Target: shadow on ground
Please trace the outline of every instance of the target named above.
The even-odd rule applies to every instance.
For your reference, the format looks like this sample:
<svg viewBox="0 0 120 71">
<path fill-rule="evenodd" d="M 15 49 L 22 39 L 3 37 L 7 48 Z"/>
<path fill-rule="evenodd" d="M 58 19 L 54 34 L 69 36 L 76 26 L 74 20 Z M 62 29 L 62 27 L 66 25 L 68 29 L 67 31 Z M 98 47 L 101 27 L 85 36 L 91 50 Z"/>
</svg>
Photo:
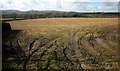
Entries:
<svg viewBox="0 0 120 71">
<path fill-rule="evenodd" d="M 2 68 L 3 70 L 10 69 L 15 70 L 13 69 L 12 69 L 12 65 L 11 65 L 12 63 L 14 67 L 15 66 L 14 61 L 11 61 L 10 63 L 9 58 L 12 57 L 16 54 L 14 50 L 12 49 L 11 48 L 11 44 L 7 44 L 6 41 L 8 41 L 12 39 L 15 39 L 17 34 L 22 30 L 12 30 L 11 25 L 10 27 L 10 23 L 5 22 L 7 21 L 2 21 Z M 11 37 L 8 39 L 8 38 L 10 35 Z M 7 39 L 6 40 L 6 38 L 7 38 Z"/>
</svg>

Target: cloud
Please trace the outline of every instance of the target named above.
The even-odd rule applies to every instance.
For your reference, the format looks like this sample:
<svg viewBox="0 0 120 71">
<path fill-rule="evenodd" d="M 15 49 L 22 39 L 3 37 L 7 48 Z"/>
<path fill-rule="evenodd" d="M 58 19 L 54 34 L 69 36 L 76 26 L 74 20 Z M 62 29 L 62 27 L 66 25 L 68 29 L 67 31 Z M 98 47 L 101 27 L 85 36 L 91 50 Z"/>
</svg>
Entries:
<svg viewBox="0 0 120 71">
<path fill-rule="evenodd" d="M 120 0 L 64 0 L 67 2 L 119 2 Z"/>
<path fill-rule="evenodd" d="M 67 2 L 92 2 L 92 0 L 64 0 Z"/>
<path fill-rule="evenodd" d="M 71 11 L 86 12 L 101 11 L 117 11 L 118 6 L 117 5 L 117 1 L 120 1 L 118 0 L 19 0 L 21 1 L 13 0 L 1 0 L 0 9 L 4 10 L 11 9 L 21 10 L 25 11 L 30 10 L 52 10 L 67 11 Z M 115 2 L 110 2 L 113 1 Z"/>
<path fill-rule="evenodd" d="M 99 5 L 99 9 L 102 11 L 106 11 L 109 12 L 110 11 L 114 12 L 118 12 L 118 2 L 102 2 L 100 6 Z"/>
<path fill-rule="evenodd" d="M 119 2 L 120 0 L 100 0 L 100 2 Z"/>
<path fill-rule="evenodd" d="M 120 1 L 118 4 L 118 12 L 120 12 Z"/>
</svg>

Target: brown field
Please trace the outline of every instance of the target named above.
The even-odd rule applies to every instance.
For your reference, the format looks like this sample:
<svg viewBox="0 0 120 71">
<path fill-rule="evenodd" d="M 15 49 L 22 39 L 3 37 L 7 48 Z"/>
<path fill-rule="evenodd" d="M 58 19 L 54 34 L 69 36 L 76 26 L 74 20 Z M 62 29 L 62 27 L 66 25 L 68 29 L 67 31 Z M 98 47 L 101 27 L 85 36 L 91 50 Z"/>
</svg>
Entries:
<svg viewBox="0 0 120 71">
<path fill-rule="evenodd" d="M 110 69 L 118 69 L 118 60 L 119 62 L 118 55 L 118 18 L 45 18 L 41 19 L 38 19 L 13 21 L 9 22 L 11 26 L 13 31 L 18 30 L 22 30 L 16 34 L 15 32 L 11 32 L 3 41 L 4 41 L 4 45 L 9 46 L 9 51 L 13 51 L 14 49 L 15 53 L 14 52 L 13 57 L 8 57 L 8 63 L 7 62 L 3 63 L 4 67 L 5 67 L 10 61 L 12 65 L 14 62 L 17 66 L 11 66 L 11 68 L 13 68 L 18 69 L 16 68 L 25 69 L 34 69 L 38 70 L 55 69 L 63 69 L 67 70 L 78 69 L 103 69 L 101 70 Z M 15 60 L 18 59 L 18 61 Z"/>
<path fill-rule="evenodd" d="M 61 29 L 69 29 L 80 28 L 85 26 L 86 27 L 93 27 L 91 26 L 103 27 L 117 25 L 118 23 L 118 18 L 44 18 L 42 19 L 38 19 L 28 20 L 14 21 L 10 22 L 13 30 L 22 29 L 28 29 L 37 30 L 35 29 L 40 30 L 52 30 L 57 28 L 58 30 Z"/>
</svg>

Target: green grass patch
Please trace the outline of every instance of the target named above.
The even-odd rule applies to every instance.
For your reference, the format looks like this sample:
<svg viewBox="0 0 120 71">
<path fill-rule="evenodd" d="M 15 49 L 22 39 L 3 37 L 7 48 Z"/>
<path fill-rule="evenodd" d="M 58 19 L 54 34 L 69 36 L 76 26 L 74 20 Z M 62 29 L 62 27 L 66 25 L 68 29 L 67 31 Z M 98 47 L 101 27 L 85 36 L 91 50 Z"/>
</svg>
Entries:
<svg viewBox="0 0 120 71">
<path fill-rule="evenodd" d="M 13 18 L 1 18 L 0 20 L 5 21 L 9 20 L 10 21 L 14 20 L 15 19 Z M 16 18 L 15 20 L 21 20 L 23 18 Z"/>
</svg>

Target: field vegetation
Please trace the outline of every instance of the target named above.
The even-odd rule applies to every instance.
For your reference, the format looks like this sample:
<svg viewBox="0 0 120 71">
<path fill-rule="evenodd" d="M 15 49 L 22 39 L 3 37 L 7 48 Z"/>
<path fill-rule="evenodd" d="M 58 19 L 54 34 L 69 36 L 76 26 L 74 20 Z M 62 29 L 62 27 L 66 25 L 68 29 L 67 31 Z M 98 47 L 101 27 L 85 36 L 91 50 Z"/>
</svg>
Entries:
<svg viewBox="0 0 120 71">
<path fill-rule="evenodd" d="M 68 70 L 72 70 L 79 69 L 77 70 L 94 69 L 102 69 L 100 70 L 110 69 L 117 70 L 118 68 L 118 61 L 119 63 L 118 54 L 118 19 L 116 18 L 46 18 L 42 19 L 22 20 L 11 21 L 9 22 L 11 26 L 12 30 L 5 33 L 3 37 L 3 61 L 3 69 L 25 70 L 40 70 L 38 71 L 50 69 Z"/>
</svg>

